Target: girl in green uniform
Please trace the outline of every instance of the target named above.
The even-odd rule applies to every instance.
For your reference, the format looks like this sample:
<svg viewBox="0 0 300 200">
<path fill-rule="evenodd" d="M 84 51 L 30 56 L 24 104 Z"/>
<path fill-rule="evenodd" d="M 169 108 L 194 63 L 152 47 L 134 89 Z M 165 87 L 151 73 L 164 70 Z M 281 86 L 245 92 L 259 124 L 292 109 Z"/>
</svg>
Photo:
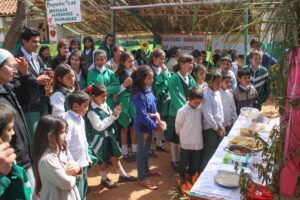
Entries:
<svg viewBox="0 0 300 200">
<path fill-rule="evenodd" d="M 54 92 L 52 96 L 50 98 L 50 103 L 52 107 L 52 114 L 57 116 L 64 117 L 66 112 L 70 109 L 69 108 L 66 101 L 66 96 L 70 93 L 74 91 L 75 89 L 77 90 L 79 89 L 78 84 L 76 81 L 74 73 L 72 67 L 65 63 L 63 63 L 59 65 L 55 71 L 53 86 L 53 90 Z"/>
<path fill-rule="evenodd" d="M 123 111 L 119 115 L 118 121 L 121 126 L 121 137 L 122 149 L 125 161 L 130 162 L 136 160 L 137 144 L 137 139 L 134 131 L 132 122 L 136 112 L 133 104 L 130 98 L 130 92 L 132 81 L 131 75 L 135 70 L 134 63 L 134 59 L 133 55 L 129 52 L 123 52 L 120 56 L 120 64 L 116 72 L 116 75 L 121 85 L 120 89 L 118 93 L 117 104 L 122 103 L 123 107 Z M 129 156 L 128 149 L 127 140 L 128 130 L 130 130 L 132 145 L 132 157 Z"/>
<path fill-rule="evenodd" d="M 87 35 L 84 39 L 84 51 L 83 49 L 84 54 L 86 57 L 87 63 L 88 61 L 88 66 L 92 65 L 93 63 L 93 59 L 94 47 L 94 43 L 92 37 L 88 36 Z"/>
<path fill-rule="evenodd" d="M 120 163 L 119 158 L 122 152 L 120 148 L 116 139 L 114 126 L 113 125 L 114 121 L 118 119 L 119 115 L 122 111 L 122 104 L 119 105 L 112 111 L 106 103 L 107 91 L 106 87 L 102 84 L 97 83 L 92 86 L 91 91 L 92 100 L 88 111 L 86 117 L 86 128 L 87 140 L 98 159 L 98 163 L 100 167 L 101 181 L 102 184 L 108 187 L 116 187 L 116 184 L 114 182 L 107 178 L 106 171 L 106 167 L 105 162 L 110 160 L 114 168 L 118 171 L 119 175 L 119 181 L 133 181 L 137 179 L 127 174 Z"/>
<path fill-rule="evenodd" d="M 164 51 L 160 49 L 156 49 L 151 53 L 148 65 L 152 68 L 154 76 L 153 77 L 152 90 L 156 98 L 157 102 L 157 110 L 160 115 L 161 119 L 162 118 L 167 115 L 163 112 L 164 108 L 169 105 L 166 102 L 169 96 L 168 93 L 168 83 L 171 77 L 171 74 L 164 63 L 165 59 L 165 53 Z M 169 151 L 162 143 L 163 136 L 164 132 L 162 130 L 161 132 L 157 132 L 155 133 L 156 143 L 156 150 L 161 151 L 168 153 L 169 153 Z"/>
<path fill-rule="evenodd" d="M 95 83 L 99 83 L 104 84 L 107 90 L 107 103 L 112 111 L 113 109 L 114 111 L 115 103 L 113 97 L 113 95 L 118 93 L 120 88 L 120 84 L 114 72 L 110 70 L 105 67 L 105 64 L 107 60 L 106 58 L 106 54 L 104 50 L 96 50 L 94 53 L 94 62 L 91 68 L 94 67 L 91 71 L 88 72 L 87 79 L 87 85 L 90 86 L 94 85 Z"/>
<path fill-rule="evenodd" d="M 74 72 L 76 79 L 78 83 L 80 91 L 81 90 L 85 90 L 87 86 L 87 78 L 88 68 L 88 64 L 84 55 L 81 51 L 77 50 L 77 51 L 72 52 L 72 54 L 70 55 L 68 63 L 72 68 Z"/>
<path fill-rule="evenodd" d="M 15 200 L 19 199 L 30 200 L 31 189 L 28 177 L 26 173 L 25 169 L 19 166 L 13 161 L 10 169 L 8 174 L 0 174 L 0 199 Z M 15 133 L 13 127 L 15 122 L 16 116 L 16 112 L 11 107 L 4 103 L 0 103 L 0 144 L 4 143 L 4 142 L 8 143 L 11 141 L 12 137 Z"/>
<path fill-rule="evenodd" d="M 196 86 L 196 82 L 190 74 L 192 71 L 194 58 L 190 55 L 182 55 L 178 60 L 178 64 L 174 66 L 174 73 L 171 78 L 169 82 L 170 103 L 168 115 L 167 120 L 167 124 L 166 139 L 171 142 L 172 164 L 171 162 L 173 168 L 177 169 L 178 163 L 178 147 L 179 139 L 175 131 L 175 122 L 177 110 L 184 106 L 187 100 L 189 87 Z"/>
</svg>

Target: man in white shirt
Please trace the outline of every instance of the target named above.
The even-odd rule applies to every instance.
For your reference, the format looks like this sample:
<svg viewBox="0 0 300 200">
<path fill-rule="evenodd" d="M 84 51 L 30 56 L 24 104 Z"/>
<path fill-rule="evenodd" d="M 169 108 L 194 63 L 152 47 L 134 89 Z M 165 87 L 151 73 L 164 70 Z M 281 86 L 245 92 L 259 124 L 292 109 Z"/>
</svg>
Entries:
<svg viewBox="0 0 300 200">
<path fill-rule="evenodd" d="M 70 110 L 66 113 L 65 118 L 68 123 L 67 141 L 69 150 L 74 160 L 82 169 L 82 173 L 81 178 L 83 180 L 77 182 L 77 186 L 81 197 L 81 199 L 86 199 L 87 187 L 88 187 L 87 180 L 87 168 L 91 162 L 88 152 L 88 143 L 86 138 L 85 127 L 85 123 L 83 118 L 88 110 L 90 98 L 87 94 L 81 91 L 75 91 L 68 95 L 67 100 Z"/>
<path fill-rule="evenodd" d="M 180 144 L 181 148 L 180 157 L 180 161 L 178 167 L 178 172 L 182 179 L 186 178 L 185 177 L 185 170 L 187 165 L 189 164 L 189 176 L 192 177 L 196 172 L 200 173 L 200 162 L 202 159 L 203 140 L 202 135 L 202 111 L 201 102 L 203 97 L 203 93 L 200 88 L 195 86 L 190 88 L 188 92 L 188 101 L 183 107 L 178 110 L 176 117 L 175 129 L 180 138 Z"/>
<path fill-rule="evenodd" d="M 22 41 L 22 45 L 15 54 L 15 58 L 24 57 L 28 64 L 28 75 L 24 75 L 20 73 L 16 74 L 12 83 L 14 86 L 14 91 L 21 106 L 24 113 L 24 115 L 30 135 L 31 143 L 33 140 L 35 129 L 39 120 L 42 115 L 48 114 L 48 97 L 45 96 L 45 89 L 44 87 L 48 84 L 50 79 L 48 75 L 40 75 L 40 70 L 45 67 L 43 62 L 36 53 L 38 49 L 40 41 L 40 33 L 33 28 L 29 27 L 25 27 L 21 34 Z"/>
</svg>

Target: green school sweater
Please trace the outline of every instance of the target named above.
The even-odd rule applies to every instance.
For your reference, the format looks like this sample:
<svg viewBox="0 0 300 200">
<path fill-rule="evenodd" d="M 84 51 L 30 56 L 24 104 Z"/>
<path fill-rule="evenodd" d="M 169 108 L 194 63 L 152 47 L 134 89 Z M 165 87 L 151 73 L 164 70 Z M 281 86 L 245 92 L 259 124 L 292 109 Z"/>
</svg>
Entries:
<svg viewBox="0 0 300 200">
<path fill-rule="evenodd" d="M 4 176 L 0 174 L 0 200 L 26 200 L 30 200 L 31 189 L 28 177 L 26 171 L 21 167 L 17 165 L 13 161 L 12 167 L 10 173 L 6 176 Z"/>
<path fill-rule="evenodd" d="M 114 72 L 106 68 L 105 67 L 103 73 L 100 72 L 97 68 L 97 67 L 92 70 L 88 72 L 87 79 L 87 85 L 90 86 L 91 86 L 96 83 L 100 83 L 105 85 L 107 90 L 107 103 L 110 107 L 112 111 L 113 110 L 115 106 L 113 98 L 113 95 L 118 93 L 120 88 L 120 84 Z"/>
<path fill-rule="evenodd" d="M 184 106 L 187 100 L 187 91 L 184 90 L 183 84 L 181 78 L 178 74 L 179 73 L 174 73 L 170 79 L 169 84 L 169 90 L 171 101 L 170 100 L 169 116 L 171 116 L 175 117 L 177 113 L 178 109 L 179 109 Z M 189 84 L 188 88 L 193 86 L 197 86 L 196 82 L 190 74 L 187 74 L 189 79 Z"/>
<path fill-rule="evenodd" d="M 258 67 L 257 71 L 254 71 L 250 65 L 247 65 L 242 68 L 247 69 L 249 69 L 250 70 L 251 82 L 254 86 L 256 88 L 258 95 L 258 99 L 257 97 L 259 108 L 260 108 L 263 103 L 267 100 L 270 94 L 270 79 L 269 74 L 267 69 L 261 65 Z"/>
</svg>

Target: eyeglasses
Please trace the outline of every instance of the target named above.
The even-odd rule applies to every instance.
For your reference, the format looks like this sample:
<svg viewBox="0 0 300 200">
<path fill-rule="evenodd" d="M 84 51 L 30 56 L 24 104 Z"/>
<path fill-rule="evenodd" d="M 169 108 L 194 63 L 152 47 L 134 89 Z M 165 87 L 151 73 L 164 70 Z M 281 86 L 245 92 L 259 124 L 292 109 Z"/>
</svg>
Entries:
<svg viewBox="0 0 300 200">
<path fill-rule="evenodd" d="M 6 65 L 10 68 L 14 70 L 17 70 L 17 65 L 15 63 L 14 65 L 4 64 L 5 65 Z"/>
</svg>

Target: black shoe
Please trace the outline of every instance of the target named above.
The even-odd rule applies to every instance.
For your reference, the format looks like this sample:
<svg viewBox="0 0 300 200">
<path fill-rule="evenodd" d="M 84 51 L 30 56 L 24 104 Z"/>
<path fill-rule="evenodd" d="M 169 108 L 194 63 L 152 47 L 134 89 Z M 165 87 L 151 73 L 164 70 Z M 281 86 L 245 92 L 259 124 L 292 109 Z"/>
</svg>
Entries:
<svg viewBox="0 0 300 200">
<path fill-rule="evenodd" d="M 148 157 L 157 158 L 157 156 L 153 150 L 151 148 L 148 154 L 150 156 Z"/>
<path fill-rule="evenodd" d="M 164 143 L 168 141 L 164 138 L 163 137 L 161 141 Z"/>
<path fill-rule="evenodd" d="M 129 155 L 127 154 L 124 155 L 124 160 L 129 163 L 133 162 L 133 161 Z"/>
<path fill-rule="evenodd" d="M 135 162 L 137 157 L 137 153 L 135 152 L 133 152 L 132 155 L 132 157 L 131 157 L 134 162 Z"/>
<path fill-rule="evenodd" d="M 160 152 L 170 153 L 170 152 L 163 144 L 162 146 L 158 146 L 156 147 L 156 151 L 162 151 Z"/>
<path fill-rule="evenodd" d="M 106 180 L 101 180 L 101 184 L 107 187 L 112 188 L 116 188 L 117 187 L 116 183 L 107 178 Z"/>
<path fill-rule="evenodd" d="M 171 162 L 172 169 L 173 168 L 176 172 L 178 169 L 178 164 L 180 163 L 176 162 Z"/>
<path fill-rule="evenodd" d="M 132 182 L 137 180 L 138 179 L 132 176 L 128 175 L 129 176 L 119 176 L 119 182 Z"/>
</svg>

